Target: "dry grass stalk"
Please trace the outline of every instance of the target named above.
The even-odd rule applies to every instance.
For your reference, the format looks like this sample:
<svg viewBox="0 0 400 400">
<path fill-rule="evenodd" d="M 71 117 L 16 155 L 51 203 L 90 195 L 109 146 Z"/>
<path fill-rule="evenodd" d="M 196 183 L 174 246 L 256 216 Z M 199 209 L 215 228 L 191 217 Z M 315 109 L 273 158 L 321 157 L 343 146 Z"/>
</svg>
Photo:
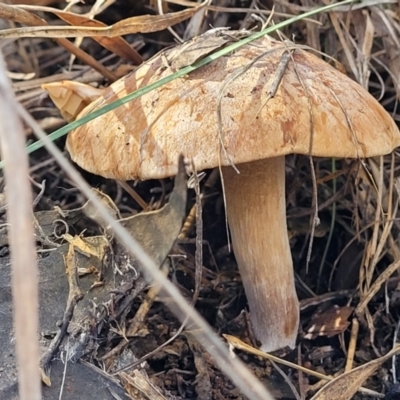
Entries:
<svg viewBox="0 0 400 400">
<path fill-rule="evenodd" d="M 2 56 L 0 58 L 0 137 L 2 157 L 5 163 L 6 193 L 8 206 L 9 240 L 11 249 L 12 269 L 12 279 L 16 349 L 19 377 L 19 400 L 41 400 L 41 393 L 39 367 L 38 319 L 38 273 L 34 240 L 34 230 L 32 222 L 32 198 L 28 173 L 28 161 L 25 149 L 25 138 L 21 121 L 17 113 L 16 103 L 11 86 L 7 78 L 6 69 Z"/>
</svg>

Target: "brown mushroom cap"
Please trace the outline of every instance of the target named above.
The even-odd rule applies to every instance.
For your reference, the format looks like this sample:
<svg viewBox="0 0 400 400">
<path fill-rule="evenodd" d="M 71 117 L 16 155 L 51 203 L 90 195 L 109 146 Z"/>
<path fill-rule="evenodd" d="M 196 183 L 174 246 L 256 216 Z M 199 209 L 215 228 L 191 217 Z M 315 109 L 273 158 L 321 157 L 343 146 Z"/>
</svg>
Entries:
<svg viewBox="0 0 400 400">
<path fill-rule="evenodd" d="M 176 174 L 179 152 L 193 160 L 198 171 L 219 165 L 220 138 L 234 164 L 293 153 L 308 154 L 318 156 L 363 158 L 390 153 L 400 142 L 400 134 L 393 120 L 378 102 L 365 90 L 351 79 L 315 56 L 303 50 L 295 50 L 277 92 L 273 98 L 267 101 L 270 86 L 276 79 L 276 70 L 286 46 L 282 43 L 264 37 L 181 78 L 173 81 L 96 119 L 68 135 L 67 146 L 73 160 L 85 169 L 108 178 L 125 179 L 138 179 L 162 178 Z M 169 75 L 174 71 L 166 65 L 165 57 L 157 56 L 129 75 L 112 84 L 103 96 L 84 109 L 81 116 L 138 89 Z M 222 132 L 218 124 L 217 109 L 221 109 Z M 229 165 L 229 160 L 222 158 L 222 165 Z M 173 50 L 164 53 L 167 59 Z"/>
</svg>

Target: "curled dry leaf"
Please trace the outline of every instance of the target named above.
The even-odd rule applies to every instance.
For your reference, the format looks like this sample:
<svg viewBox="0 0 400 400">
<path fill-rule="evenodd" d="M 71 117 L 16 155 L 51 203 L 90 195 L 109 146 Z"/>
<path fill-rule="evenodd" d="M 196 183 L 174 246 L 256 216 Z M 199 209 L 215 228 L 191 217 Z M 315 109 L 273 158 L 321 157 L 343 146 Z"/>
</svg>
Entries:
<svg viewBox="0 0 400 400">
<path fill-rule="evenodd" d="M 103 94 L 104 90 L 95 88 L 89 85 L 73 81 L 61 81 L 51 83 L 43 84 L 42 88 L 47 91 L 50 97 L 60 111 L 62 116 L 69 122 L 73 121 L 84 108 Z"/>
<path fill-rule="evenodd" d="M 325 385 L 311 400 L 329 400 L 333 399 L 350 400 L 361 386 L 365 380 L 369 377 L 386 361 L 400 353 L 400 346 L 397 346 L 384 356 L 356 368 L 347 373 L 340 375 Z"/>
<path fill-rule="evenodd" d="M 121 224 L 132 234 L 141 246 L 153 259 L 157 265 L 161 266 L 171 249 L 181 229 L 186 212 L 187 188 L 186 184 L 187 180 L 183 158 L 180 157 L 178 174 L 176 176 L 174 189 L 170 196 L 167 204 L 159 210 L 148 212 L 143 212 L 120 220 Z M 119 248 L 118 253 L 124 254 L 123 248 Z M 127 254 L 128 260 L 129 263 L 129 257 Z"/>
<path fill-rule="evenodd" d="M 26 28 L 5 29 L 0 32 L 0 38 L 23 37 L 37 37 L 60 38 L 83 37 L 113 37 L 136 33 L 149 33 L 163 30 L 183 21 L 193 16 L 198 11 L 208 4 L 208 0 L 198 5 L 198 7 L 172 13 L 160 15 L 146 15 L 128 18 L 110 26 L 91 26 L 81 27 L 50 26 L 42 27 L 38 26 Z"/>
<path fill-rule="evenodd" d="M 39 29 L 47 29 L 49 24 L 43 19 L 38 17 L 34 14 L 17 6 L 7 5 L 9 4 L 0 3 L 0 17 L 9 20 L 31 26 L 44 27 Z M 101 73 L 101 74 L 112 82 L 116 80 L 116 76 L 104 66 L 68 40 L 60 38 L 54 40 L 60 45 L 73 54 L 85 63 L 89 65 Z"/>
<path fill-rule="evenodd" d="M 36 26 L 47 25 L 46 21 L 32 13 L 21 8 L 21 7 L 9 5 L 8 4 L 0 3 L 0 17 L 7 20 L 12 21 L 31 26 Z"/>
<path fill-rule="evenodd" d="M 141 64 L 143 60 L 141 56 L 123 38 L 119 37 L 112 38 L 102 37 L 94 37 L 92 38 L 105 48 L 121 57 L 131 61 L 135 64 Z M 71 25 L 78 26 L 101 27 L 107 27 L 104 23 L 75 13 L 58 10 L 58 9 L 49 7 L 29 6 L 20 6 L 19 7 L 28 11 L 38 11 L 52 13 Z"/>
<path fill-rule="evenodd" d="M 354 309 L 353 307 L 345 306 L 341 307 L 336 305 L 333 305 L 328 308 L 323 307 L 316 312 L 312 317 L 309 326 L 306 330 L 307 332 L 304 338 L 309 339 L 314 339 L 319 336 L 324 336 L 331 337 L 340 334 L 346 330 L 350 323 L 348 319 Z"/>
</svg>

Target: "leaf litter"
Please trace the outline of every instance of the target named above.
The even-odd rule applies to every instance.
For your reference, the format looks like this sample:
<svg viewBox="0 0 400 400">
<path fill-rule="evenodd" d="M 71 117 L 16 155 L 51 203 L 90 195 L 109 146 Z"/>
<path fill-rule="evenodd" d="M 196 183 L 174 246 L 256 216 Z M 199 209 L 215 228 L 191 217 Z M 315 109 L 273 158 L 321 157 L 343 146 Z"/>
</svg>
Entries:
<svg viewBox="0 0 400 400">
<path fill-rule="evenodd" d="M 135 260 L 131 260 L 124 248 L 113 241 L 111 231 L 99 236 L 81 236 L 57 232 L 58 225 L 71 231 L 78 228 L 76 223 L 87 217 L 105 232 L 107 227 L 102 224 L 89 202 L 77 209 L 64 211 L 59 208 L 35 213 L 36 229 L 36 240 L 44 246 L 52 246 L 48 248 L 51 268 L 61 270 L 65 267 L 66 271 L 55 279 L 44 271 L 44 265 L 39 263 L 46 282 L 44 289 L 48 296 L 52 293 L 57 295 L 56 301 L 58 305 L 67 304 L 62 312 L 59 306 L 54 310 L 42 299 L 40 313 L 45 322 L 41 326 L 42 336 L 55 336 L 47 346 L 47 350 L 43 353 L 41 363 L 43 383 L 51 387 L 50 367 L 51 361 L 68 333 L 69 358 L 77 360 L 90 349 L 96 350 L 96 340 L 108 340 L 97 336 L 106 324 L 110 330 L 109 342 L 113 340 L 111 325 L 124 326 L 127 308 L 142 292 L 148 284 L 139 266 L 135 264 Z M 169 197 L 169 202 L 156 211 L 143 212 L 122 220 L 123 225 L 131 232 L 146 250 L 160 266 L 168 255 L 180 231 L 186 211 L 186 172 L 181 159 L 180 170 L 175 180 L 175 186 Z M 108 205 L 109 210 L 117 216 L 118 210 L 109 197 L 99 192 L 98 193 Z M 117 331 L 116 338 L 123 333 Z M 61 239 L 64 244 L 55 243 Z M 62 317 L 61 326 L 57 321 Z"/>
</svg>

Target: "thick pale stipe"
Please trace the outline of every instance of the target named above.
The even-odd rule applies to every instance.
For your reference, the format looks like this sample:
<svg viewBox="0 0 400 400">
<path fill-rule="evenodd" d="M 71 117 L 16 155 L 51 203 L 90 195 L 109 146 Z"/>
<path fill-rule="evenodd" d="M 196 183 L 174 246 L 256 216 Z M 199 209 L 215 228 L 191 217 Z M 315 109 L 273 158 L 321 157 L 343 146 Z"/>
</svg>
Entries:
<svg viewBox="0 0 400 400">
<path fill-rule="evenodd" d="M 232 168 L 225 166 L 223 170 L 227 204 L 227 211 L 234 253 L 238 264 L 250 309 L 250 314 L 255 335 L 262 344 L 261 349 L 265 351 L 271 351 L 288 346 L 293 348 L 295 344 L 299 321 L 299 305 L 295 290 L 292 260 L 288 237 L 286 221 L 285 188 L 285 156 L 238 165 L 239 174 Z"/>
</svg>

